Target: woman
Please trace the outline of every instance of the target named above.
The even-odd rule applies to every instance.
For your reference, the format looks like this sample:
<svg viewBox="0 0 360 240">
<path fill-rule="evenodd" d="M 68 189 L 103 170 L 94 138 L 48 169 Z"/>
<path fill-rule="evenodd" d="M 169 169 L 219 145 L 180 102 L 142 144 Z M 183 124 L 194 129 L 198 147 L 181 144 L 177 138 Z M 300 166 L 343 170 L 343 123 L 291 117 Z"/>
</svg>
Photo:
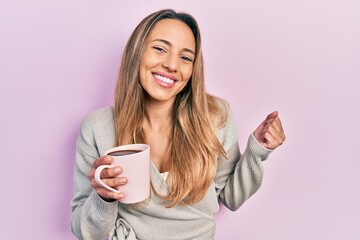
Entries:
<svg viewBox="0 0 360 240">
<path fill-rule="evenodd" d="M 162 10 L 149 15 L 140 23 L 132 34 L 124 50 L 115 93 L 115 106 L 98 110 L 87 116 L 83 121 L 77 143 L 77 155 L 75 171 L 75 193 L 72 203 L 72 230 L 79 239 L 100 239 L 107 235 L 112 239 L 213 239 L 215 234 L 214 216 L 219 208 L 218 199 L 230 209 L 235 210 L 259 188 L 262 180 L 262 161 L 266 159 L 271 151 L 283 143 L 285 136 L 277 112 L 271 113 L 250 136 L 246 150 L 241 156 L 238 145 L 234 120 L 230 109 L 226 102 L 205 92 L 200 32 L 196 21 L 192 16 L 170 10 Z M 94 179 L 94 172 L 97 167 L 104 164 L 111 164 L 111 157 L 101 157 L 106 150 L 116 146 L 132 143 L 146 143 L 150 145 L 152 165 L 151 173 L 152 191 L 151 197 L 145 202 L 135 205 L 127 205 L 117 201 L 125 196 L 121 193 L 111 192 L 99 186 Z M 128 180 L 124 177 L 117 177 L 122 170 L 121 166 L 103 171 L 101 177 L 107 185 L 115 187 L 125 185 Z"/>
</svg>

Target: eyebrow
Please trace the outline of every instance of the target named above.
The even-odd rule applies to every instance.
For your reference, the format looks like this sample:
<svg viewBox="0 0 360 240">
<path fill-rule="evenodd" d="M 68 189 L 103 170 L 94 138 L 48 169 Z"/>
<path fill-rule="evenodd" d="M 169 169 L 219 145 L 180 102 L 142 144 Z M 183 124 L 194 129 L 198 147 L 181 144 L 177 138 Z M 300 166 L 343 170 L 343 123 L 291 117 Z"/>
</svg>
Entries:
<svg viewBox="0 0 360 240">
<path fill-rule="evenodd" d="M 159 41 L 169 46 L 172 46 L 172 43 L 167 40 L 163 39 L 155 39 L 150 42 Z M 191 53 L 195 55 L 195 52 L 192 50 L 188 48 L 183 48 L 184 51 Z"/>
</svg>

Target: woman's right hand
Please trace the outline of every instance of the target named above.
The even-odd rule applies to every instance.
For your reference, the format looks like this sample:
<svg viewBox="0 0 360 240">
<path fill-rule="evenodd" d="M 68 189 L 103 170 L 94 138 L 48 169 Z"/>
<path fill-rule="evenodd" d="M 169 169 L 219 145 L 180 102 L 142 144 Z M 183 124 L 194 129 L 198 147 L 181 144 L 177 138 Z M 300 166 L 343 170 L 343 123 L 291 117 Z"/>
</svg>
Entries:
<svg viewBox="0 0 360 240">
<path fill-rule="evenodd" d="M 95 170 L 101 165 L 110 165 L 113 160 L 111 156 L 104 156 L 97 159 L 93 162 L 92 167 L 88 175 L 92 187 L 100 197 L 106 201 L 121 200 L 124 196 L 123 192 L 117 193 L 113 192 L 106 189 L 99 185 L 96 181 L 94 176 Z M 113 168 L 107 168 L 101 171 L 100 179 L 107 185 L 111 187 L 116 189 L 117 187 L 125 185 L 127 182 L 127 178 L 119 176 L 122 171 L 121 167 L 117 166 Z"/>
</svg>

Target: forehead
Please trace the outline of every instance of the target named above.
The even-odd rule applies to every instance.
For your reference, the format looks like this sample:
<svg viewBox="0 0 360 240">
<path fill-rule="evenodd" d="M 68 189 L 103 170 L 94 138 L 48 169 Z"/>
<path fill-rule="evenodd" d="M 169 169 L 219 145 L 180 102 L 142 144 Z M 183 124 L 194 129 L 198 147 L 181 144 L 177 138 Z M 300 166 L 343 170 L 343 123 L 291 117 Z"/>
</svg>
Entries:
<svg viewBox="0 0 360 240">
<path fill-rule="evenodd" d="M 153 41 L 157 39 L 161 39 L 169 41 L 173 45 L 178 46 L 182 48 L 187 48 L 191 49 L 195 52 L 195 39 L 192 31 L 188 25 L 183 22 L 179 20 L 173 19 L 163 19 L 156 23 L 156 24 L 151 31 L 148 38 L 149 41 Z"/>
</svg>

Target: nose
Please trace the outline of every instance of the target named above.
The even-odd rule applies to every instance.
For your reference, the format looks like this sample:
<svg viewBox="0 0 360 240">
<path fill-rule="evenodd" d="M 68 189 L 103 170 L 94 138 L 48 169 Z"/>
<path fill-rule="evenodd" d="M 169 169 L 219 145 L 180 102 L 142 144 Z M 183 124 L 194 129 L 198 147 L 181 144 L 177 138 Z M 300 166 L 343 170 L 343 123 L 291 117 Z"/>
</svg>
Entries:
<svg viewBox="0 0 360 240">
<path fill-rule="evenodd" d="M 164 62 L 163 60 L 162 66 L 168 70 L 170 72 L 177 72 L 178 68 L 178 60 L 179 60 L 177 56 L 174 54 L 169 54 L 165 60 L 164 58 Z"/>
</svg>

